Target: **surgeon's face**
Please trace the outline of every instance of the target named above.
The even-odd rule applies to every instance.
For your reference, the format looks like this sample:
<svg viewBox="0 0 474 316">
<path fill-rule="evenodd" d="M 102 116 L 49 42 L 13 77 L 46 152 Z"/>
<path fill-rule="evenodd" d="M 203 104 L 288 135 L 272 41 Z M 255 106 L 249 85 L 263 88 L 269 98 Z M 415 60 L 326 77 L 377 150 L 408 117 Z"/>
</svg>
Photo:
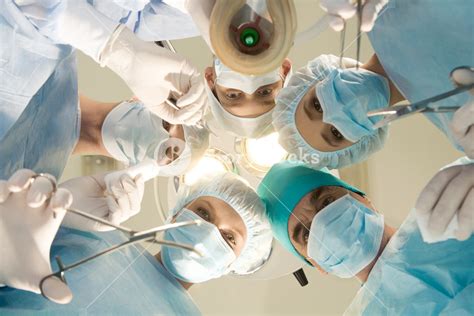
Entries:
<svg viewBox="0 0 474 316">
<path fill-rule="evenodd" d="M 247 231 L 244 222 L 238 213 L 229 205 L 225 202 L 217 198 L 208 196 L 204 196 L 196 199 L 185 207 L 187 208 L 195 213 L 203 219 L 215 225 L 219 230 L 223 238 L 232 249 L 237 257 L 239 256 L 245 244 L 247 237 Z"/>
<path fill-rule="evenodd" d="M 207 83 L 219 101 L 226 111 L 236 116 L 254 118 L 272 110 L 275 106 L 275 98 L 283 86 L 284 80 L 288 74 L 291 68 L 291 63 L 289 59 L 285 59 L 280 69 L 281 75 L 281 79 L 274 83 L 260 87 L 252 94 L 247 94 L 240 90 L 226 87 L 216 84 L 216 75 L 213 67 L 206 68 L 205 75 Z"/>
<path fill-rule="evenodd" d="M 353 143 L 346 139 L 344 137 L 334 126 L 323 122 L 323 111 L 315 92 L 315 87 L 312 87 L 301 100 L 297 107 L 295 115 L 295 121 L 297 129 L 306 142 L 312 147 L 323 152 L 330 152 L 339 150 L 348 147 L 353 144 Z"/>
<path fill-rule="evenodd" d="M 335 186 L 323 186 L 305 195 L 295 207 L 288 221 L 288 232 L 292 243 L 296 250 L 317 268 L 320 269 L 316 262 L 307 255 L 307 245 L 312 221 L 315 215 L 324 208 L 333 202 L 342 197 L 349 194 L 362 203 L 371 209 L 374 210 L 373 206 L 367 198 L 341 187 Z"/>
</svg>

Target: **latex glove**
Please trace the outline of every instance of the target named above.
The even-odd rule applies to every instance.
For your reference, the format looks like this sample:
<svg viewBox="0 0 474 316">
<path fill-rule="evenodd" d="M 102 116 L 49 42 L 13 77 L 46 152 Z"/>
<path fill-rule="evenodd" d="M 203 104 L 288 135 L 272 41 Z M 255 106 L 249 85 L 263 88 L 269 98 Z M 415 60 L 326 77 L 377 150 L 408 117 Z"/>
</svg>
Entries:
<svg viewBox="0 0 474 316">
<path fill-rule="evenodd" d="M 37 175 L 31 170 L 22 169 L 14 173 L 8 181 L 0 180 L 0 283 L 19 289 L 41 294 L 39 286 L 42 279 L 52 273 L 50 262 L 50 248 L 56 234 L 67 209 L 71 204 L 73 196 L 65 189 L 58 189 L 55 193 L 55 180 L 53 176 L 33 178 Z M 43 293 L 54 302 L 61 304 L 69 303 L 73 297 L 69 287 L 58 278 L 47 278 L 43 284 Z"/>
<path fill-rule="evenodd" d="M 474 97 L 471 97 L 468 102 L 455 112 L 451 125 L 451 129 L 457 142 L 464 150 L 464 151 L 469 158 L 474 159 Z M 474 81 L 474 71 L 467 69 L 457 69 L 452 74 L 452 79 L 456 82 L 462 84 L 472 84 Z M 474 94 L 474 89 L 470 91 L 473 96 Z"/>
<path fill-rule="evenodd" d="M 135 180 L 125 173 L 106 184 L 104 179 L 107 174 L 80 177 L 69 180 L 61 184 L 60 187 L 68 189 L 72 194 L 75 199 L 71 207 L 111 222 L 118 225 L 139 213 L 144 192 L 144 183 L 139 175 Z M 80 230 L 95 231 L 109 231 L 115 229 L 111 227 L 69 212 L 64 218 L 63 225 Z"/>
<path fill-rule="evenodd" d="M 213 8 L 216 0 L 202 0 L 198 1 L 194 0 L 186 0 L 185 4 L 185 8 L 188 13 L 192 18 L 195 24 L 199 30 L 202 36 L 212 53 L 215 55 L 211 44 L 209 31 L 210 25 L 210 19 Z"/>
<path fill-rule="evenodd" d="M 353 0 L 320 0 L 320 5 L 324 11 L 328 13 L 330 19 L 329 22 L 330 26 L 336 31 L 341 31 L 344 27 L 344 21 L 356 15 L 357 11 L 357 1 Z M 362 0 L 363 4 L 361 18 L 361 31 L 368 32 L 373 28 L 376 19 L 381 9 L 387 4 L 389 0 Z"/>
<path fill-rule="evenodd" d="M 125 26 L 121 26 L 114 33 L 101 54 L 101 64 L 107 66 L 115 72 L 123 79 L 138 98 L 156 114 L 166 121 L 172 124 L 178 124 L 193 125 L 202 118 L 202 109 L 206 103 L 206 97 L 204 81 L 195 67 L 190 64 L 186 59 L 168 50 L 158 46 L 153 43 L 140 40 L 129 30 Z M 177 109 L 165 102 L 171 96 L 177 100 L 176 105 Z"/>
<path fill-rule="evenodd" d="M 474 214 L 474 162 L 466 165 L 457 165 L 449 167 L 440 171 L 431 179 L 418 198 L 416 205 L 416 215 L 418 224 L 424 240 L 427 242 L 435 242 L 453 238 L 460 240 L 465 240 L 470 237 L 474 229 L 473 212 Z"/>
</svg>

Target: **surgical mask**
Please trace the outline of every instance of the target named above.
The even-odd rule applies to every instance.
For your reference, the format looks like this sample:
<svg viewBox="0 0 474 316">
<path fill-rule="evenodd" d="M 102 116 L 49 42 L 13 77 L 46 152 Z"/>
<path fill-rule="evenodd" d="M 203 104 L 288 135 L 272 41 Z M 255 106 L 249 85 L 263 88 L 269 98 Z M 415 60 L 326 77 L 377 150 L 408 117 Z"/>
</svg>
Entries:
<svg viewBox="0 0 474 316">
<path fill-rule="evenodd" d="M 365 136 L 373 135 L 374 131 L 374 124 L 379 121 L 382 117 L 368 117 L 367 112 L 389 106 L 390 93 L 388 81 L 384 77 L 364 69 L 334 69 L 324 80 L 318 83 L 315 90 L 323 111 L 323 121 L 336 127 L 346 139 L 352 142 L 356 142 Z"/>
<path fill-rule="evenodd" d="M 257 138 L 262 137 L 272 132 L 273 132 L 272 121 L 272 110 L 269 111 L 257 117 L 249 118 L 236 116 L 230 113 L 221 105 L 208 85 L 206 84 L 206 90 L 209 104 L 215 123 L 225 130 L 236 136 L 250 138 Z"/>
<path fill-rule="evenodd" d="M 154 114 L 141 103 L 137 101 L 133 102 L 125 101 L 114 108 L 107 116 L 104 121 L 102 128 L 102 138 L 104 146 L 110 155 L 115 159 L 130 165 L 134 165 L 147 159 L 152 159 L 160 162 L 166 154 L 166 148 L 172 143 L 179 141 L 178 139 L 171 139 L 168 132 L 163 126 L 163 120 Z M 161 176 L 171 176 L 181 174 L 189 165 L 191 157 L 190 149 L 183 140 L 179 142 L 183 150 L 177 159 L 161 168 L 159 174 Z"/>
<path fill-rule="evenodd" d="M 197 220 L 201 220 L 202 224 L 198 225 L 186 226 L 167 230 L 164 235 L 164 239 L 169 241 L 191 245 L 203 255 L 200 256 L 193 252 L 181 248 L 163 247 L 161 251 L 161 256 L 164 267 L 175 277 L 183 281 L 191 283 L 201 283 L 225 275 L 229 270 L 230 264 L 234 262 L 236 258 L 235 253 L 222 237 L 220 232 L 216 226 L 204 220 L 189 209 L 185 208 L 176 215 L 176 222 Z"/>
<path fill-rule="evenodd" d="M 307 248 L 309 257 L 316 261 L 319 266 L 327 272 L 335 275 L 341 278 L 349 278 L 354 276 L 374 260 L 379 250 L 384 230 L 384 221 L 382 215 L 373 211 L 357 200 L 350 195 L 346 195 L 332 203 L 320 211 L 314 218 L 311 225 Z"/>
<path fill-rule="evenodd" d="M 216 84 L 224 87 L 233 89 L 240 90 L 247 94 L 253 94 L 260 87 L 275 83 L 282 79 L 279 68 L 269 73 L 263 75 L 253 76 L 244 75 L 234 71 L 224 65 L 221 61 L 216 58 L 214 62 L 214 67 L 216 75 Z"/>
</svg>

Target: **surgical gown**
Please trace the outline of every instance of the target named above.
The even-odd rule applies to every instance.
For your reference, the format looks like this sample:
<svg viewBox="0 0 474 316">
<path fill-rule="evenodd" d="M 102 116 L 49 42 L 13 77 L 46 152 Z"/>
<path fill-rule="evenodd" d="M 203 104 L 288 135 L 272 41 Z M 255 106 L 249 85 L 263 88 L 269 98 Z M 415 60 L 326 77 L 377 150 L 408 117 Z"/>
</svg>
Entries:
<svg viewBox="0 0 474 316">
<path fill-rule="evenodd" d="M 474 6 L 472 0 L 458 0 L 454 1 L 436 0 L 391 0 L 381 11 L 373 29 L 368 35 L 375 52 L 389 77 L 409 102 L 415 102 L 450 90 L 455 87 L 450 79 L 450 73 L 455 67 L 466 66 L 474 67 Z M 463 150 L 456 142 L 449 127 L 454 112 L 440 114 L 432 113 L 425 114 L 427 118 L 441 130 L 458 149 Z M 466 92 L 435 103 L 444 106 L 463 106 L 470 95 Z"/>
<path fill-rule="evenodd" d="M 345 315 L 474 315 L 474 235 L 465 241 L 450 240 L 429 244 L 423 241 L 416 222 L 413 212 L 391 239 L 374 266 L 366 282 L 359 291 L 354 300 L 346 311 Z"/>
<path fill-rule="evenodd" d="M 159 262 L 142 247 L 137 245 L 133 245 L 113 253 L 94 260 L 66 273 L 65 276 L 73 295 L 72 303 L 65 305 L 58 305 L 47 300 L 40 295 L 10 288 L 0 288 L 0 315 L 14 315 L 30 313 L 37 315 L 199 315 L 200 313 L 190 296 L 177 280 L 169 274 Z M 53 267 L 53 271 L 57 271 L 57 266 L 53 257 L 59 255 L 65 265 L 69 264 L 126 240 L 123 234 L 119 232 L 97 233 L 89 233 L 66 228 L 60 228 L 51 248 L 51 260 Z"/>
<path fill-rule="evenodd" d="M 60 61 L 50 76 L 39 90 L 31 99 L 19 117 L 0 140 L 0 179 L 7 179 L 17 170 L 23 168 L 31 169 L 38 173 L 49 173 L 59 179 L 68 160 L 79 138 L 80 132 L 80 110 L 78 100 L 77 78 L 75 53 L 72 51 L 69 56 Z"/>
</svg>

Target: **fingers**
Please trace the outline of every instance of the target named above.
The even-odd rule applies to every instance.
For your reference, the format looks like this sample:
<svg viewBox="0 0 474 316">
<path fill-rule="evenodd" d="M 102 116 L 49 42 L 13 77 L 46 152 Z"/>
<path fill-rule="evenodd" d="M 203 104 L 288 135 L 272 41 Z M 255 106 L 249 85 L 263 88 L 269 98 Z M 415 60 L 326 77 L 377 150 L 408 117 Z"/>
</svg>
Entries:
<svg viewBox="0 0 474 316">
<path fill-rule="evenodd" d="M 423 190 L 419 196 L 417 201 L 415 205 L 417 216 L 422 217 L 430 217 L 432 211 L 445 188 L 451 180 L 454 177 L 459 174 L 462 168 L 459 166 L 455 166 L 450 168 L 445 169 L 437 173 L 428 183 Z"/>
<path fill-rule="evenodd" d="M 474 215 L 473 217 L 474 209 L 474 187 L 469 192 L 467 197 L 466 197 L 462 206 L 458 213 L 458 228 L 455 233 L 457 239 L 461 241 L 467 240 L 471 235 L 474 229 Z"/>
<path fill-rule="evenodd" d="M 27 206 L 34 208 L 38 208 L 42 206 L 52 195 L 55 189 L 55 185 L 52 180 L 46 177 L 40 176 L 34 179 L 28 191 L 27 198 Z"/>
<path fill-rule="evenodd" d="M 469 129 L 474 127 L 474 100 L 469 100 L 471 101 L 464 105 L 456 111 L 451 122 L 451 128 L 457 139 L 463 138 L 467 134 Z M 472 141 L 474 142 L 474 138 Z"/>
<path fill-rule="evenodd" d="M 428 228 L 434 236 L 439 236 L 443 234 L 454 216 L 462 206 L 463 202 L 471 188 L 474 180 L 469 178 L 473 175 L 463 168 L 460 168 L 460 173 L 450 181 L 449 185 L 446 187 L 438 201 L 431 215 Z"/>
<path fill-rule="evenodd" d="M 122 210 L 119 206 L 117 202 L 114 197 L 110 196 L 107 196 L 106 199 L 107 205 L 110 211 L 107 220 L 117 225 L 121 223 L 122 214 Z"/>
<path fill-rule="evenodd" d="M 205 95 L 205 88 L 204 84 L 205 84 L 204 80 L 198 75 L 191 77 L 189 90 L 178 99 L 176 104 L 178 108 L 183 108 L 193 104 L 197 104 L 197 101 L 201 100 L 203 95 Z M 198 102 L 203 106 L 202 102 Z"/>
<path fill-rule="evenodd" d="M 31 170 L 27 169 L 20 169 L 13 174 L 8 181 L 8 189 L 12 192 L 19 192 L 25 189 L 30 185 L 31 181 L 31 179 L 37 174 Z"/>
<path fill-rule="evenodd" d="M 51 209 L 55 212 L 55 215 L 57 219 L 62 220 L 67 210 L 71 206 L 73 201 L 73 197 L 70 191 L 66 189 L 62 188 L 58 188 L 58 189 L 51 199 L 50 205 Z"/>
<path fill-rule="evenodd" d="M 377 17 L 377 5 L 379 4 L 373 1 L 368 1 L 364 6 L 362 10 L 361 25 L 361 31 L 363 32 L 367 32 L 371 31 L 374 25 L 375 21 Z"/>
<path fill-rule="evenodd" d="M 42 294 L 52 301 L 58 304 L 67 304 L 71 302 L 73 296 L 71 291 L 68 286 L 57 277 L 51 277 L 44 280 L 42 284 Z"/>
<path fill-rule="evenodd" d="M 454 70 L 451 75 L 453 81 L 461 85 L 468 85 L 474 83 L 474 71 L 468 68 L 460 68 L 455 70 Z"/>
<path fill-rule="evenodd" d="M 339 32 L 343 30 L 344 28 L 345 23 L 344 19 L 337 15 L 328 15 L 329 17 L 329 25 L 334 31 Z"/>
<path fill-rule="evenodd" d="M 7 200 L 8 197 L 10 193 L 10 191 L 8 188 L 8 182 L 4 180 L 0 180 L 0 203 L 2 203 Z"/>
</svg>

